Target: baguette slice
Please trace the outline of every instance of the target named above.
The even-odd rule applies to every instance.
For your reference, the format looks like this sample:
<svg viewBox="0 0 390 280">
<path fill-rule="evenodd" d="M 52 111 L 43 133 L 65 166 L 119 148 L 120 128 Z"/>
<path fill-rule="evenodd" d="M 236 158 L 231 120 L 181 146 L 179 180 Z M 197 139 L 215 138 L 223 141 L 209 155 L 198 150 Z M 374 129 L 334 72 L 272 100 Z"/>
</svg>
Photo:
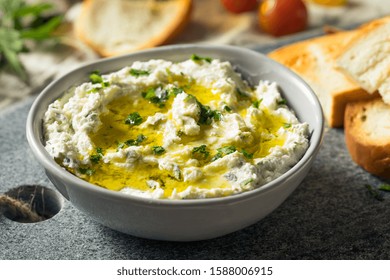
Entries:
<svg viewBox="0 0 390 280">
<path fill-rule="evenodd" d="M 111 56 L 125 54 L 134 51 L 160 45 L 165 43 L 171 39 L 181 31 L 189 19 L 191 11 L 192 0 L 168 0 L 164 1 L 152 0 L 83 0 L 80 14 L 75 21 L 74 29 L 76 37 L 91 47 L 99 54 L 103 56 Z"/>
<path fill-rule="evenodd" d="M 362 32 L 349 43 L 344 51 L 337 60 L 337 62 L 342 71 L 343 71 L 355 80 L 364 89 L 369 93 L 373 93 L 378 90 L 386 103 L 390 104 L 390 17 L 386 17 L 375 21 L 366 27 L 367 32 Z"/>
<path fill-rule="evenodd" d="M 342 127 L 344 120 L 344 113 L 346 104 L 352 101 L 369 99 L 373 98 L 366 91 L 361 88 L 359 84 L 339 70 L 335 60 L 352 39 L 353 40 L 359 31 L 355 30 L 339 32 L 303 41 L 286 46 L 267 54 L 273 59 L 293 70 L 305 80 L 318 96 L 324 112 L 327 122 L 330 127 Z"/>
<path fill-rule="evenodd" d="M 346 144 L 352 159 L 363 168 L 373 174 L 385 178 L 390 178 L 390 105 L 384 103 L 380 97 L 370 101 L 360 101 L 351 103 L 347 105 L 345 115 L 345 136 Z"/>
</svg>

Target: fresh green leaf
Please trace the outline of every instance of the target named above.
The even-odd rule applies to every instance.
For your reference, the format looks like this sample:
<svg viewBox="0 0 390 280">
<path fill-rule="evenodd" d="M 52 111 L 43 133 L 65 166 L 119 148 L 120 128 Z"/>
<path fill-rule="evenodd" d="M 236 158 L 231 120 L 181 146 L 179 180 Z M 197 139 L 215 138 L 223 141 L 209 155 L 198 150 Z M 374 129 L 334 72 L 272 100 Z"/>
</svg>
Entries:
<svg viewBox="0 0 390 280">
<path fill-rule="evenodd" d="M 228 106 L 226 105 L 225 104 L 224 109 L 225 111 L 230 112 L 233 110 Z"/>
<path fill-rule="evenodd" d="M 213 120 L 217 121 L 221 120 L 222 115 L 220 111 L 216 110 L 212 110 L 209 106 L 206 106 L 202 104 L 197 100 L 197 102 L 200 108 L 200 115 L 198 123 L 200 124 L 204 124 L 209 125 L 211 124 Z"/>
<path fill-rule="evenodd" d="M 159 108 L 163 108 L 165 106 L 165 102 L 168 100 L 169 96 L 167 91 L 162 89 L 163 88 L 157 87 L 159 88 L 148 88 L 146 92 L 142 92 L 142 94 L 141 95 L 151 103 L 156 104 Z M 158 97 L 156 93 L 158 91 L 160 91 L 160 97 Z"/>
<path fill-rule="evenodd" d="M 133 68 L 131 68 L 129 72 L 130 74 L 131 75 L 136 77 L 145 76 L 149 75 L 150 73 L 150 71 L 146 70 L 137 69 Z"/>
<path fill-rule="evenodd" d="M 245 150 L 246 149 L 241 149 L 243 150 L 241 151 L 244 156 L 248 159 L 253 159 L 253 153 L 250 153 Z"/>
<path fill-rule="evenodd" d="M 98 163 L 102 157 L 103 155 L 103 149 L 99 147 L 97 148 L 96 149 L 96 154 L 91 155 L 90 158 L 91 162 L 96 163 Z"/>
<path fill-rule="evenodd" d="M 253 178 L 249 178 L 240 183 L 241 186 L 245 186 L 254 181 L 254 179 Z"/>
<path fill-rule="evenodd" d="M 62 21 L 62 17 L 54 17 L 50 19 L 50 20 L 43 24 L 37 27 L 33 28 L 25 29 L 20 31 L 21 37 L 21 38 L 25 39 L 44 40 L 45 40 L 53 36 L 53 31 L 59 26 Z"/>
<path fill-rule="evenodd" d="M 80 173 L 85 175 L 92 176 L 95 172 L 96 171 L 90 168 L 81 168 L 81 166 L 78 170 Z"/>
<path fill-rule="evenodd" d="M 142 118 L 138 112 L 134 112 L 130 114 L 129 114 L 125 120 L 125 123 L 129 125 L 133 125 L 132 126 L 141 124 L 143 120 Z"/>
<path fill-rule="evenodd" d="M 154 154 L 159 155 L 163 154 L 165 151 L 165 149 L 161 146 L 153 146 L 152 149 Z"/>
<path fill-rule="evenodd" d="M 262 99 L 258 100 L 255 100 L 252 104 L 252 106 L 258 109 L 260 104 L 262 101 Z"/>
<path fill-rule="evenodd" d="M 62 21 L 62 17 L 58 16 L 44 16 L 43 14 L 50 10 L 53 6 L 50 4 L 44 3 L 32 4 L 22 0 L 0 0 L 0 60 L 1 64 L 7 66 L 25 82 L 28 80 L 27 74 L 19 58 L 20 53 L 28 50 L 27 47 L 27 43 L 35 42 L 50 39 L 54 37 L 54 30 L 59 26 Z"/>
<path fill-rule="evenodd" d="M 381 184 L 383 185 L 379 185 L 378 189 L 384 191 L 390 191 L 390 184 Z"/>
<path fill-rule="evenodd" d="M 180 87 L 174 87 L 169 90 L 169 95 L 177 96 L 179 94 L 184 92 L 184 89 Z"/>
<path fill-rule="evenodd" d="M 235 146 L 225 146 L 221 148 L 218 148 L 217 150 L 217 154 L 210 160 L 213 161 L 214 161 L 227 155 L 233 153 L 237 150 Z"/>
<path fill-rule="evenodd" d="M 100 71 L 96 71 L 98 70 L 94 71 L 89 75 L 89 80 L 90 78 L 91 83 L 96 84 L 103 83 L 103 79 L 100 74 Z"/>
<path fill-rule="evenodd" d="M 213 58 L 207 57 L 202 57 L 196 54 L 192 54 L 191 56 L 191 60 L 193 60 L 193 61 L 198 63 L 202 61 L 207 61 L 205 62 L 211 63 L 212 59 Z"/>
<path fill-rule="evenodd" d="M 141 135 L 138 135 L 136 139 L 130 139 L 124 142 L 127 146 L 137 146 L 141 144 L 146 138 L 143 134 L 139 134 Z"/>
<path fill-rule="evenodd" d="M 202 146 L 195 147 L 193 148 L 192 153 L 192 157 L 198 160 L 206 160 L 209 156 L 210 153 L 209 152 L 207 149 L 206 145 L 200 145 Z"/>
<path fill-rule="evenodd" d="M 383 201 L 384 199 L 382 194 L 375 188 L 368 184 L 365 184 L 366 189 L 368 190 L 369 194 L 379 201 Z"/>
<path fill-rule="evenodd" d="M 15 30 L 6 28 L 0 27 L 0 59 L 2 54 L 6 61 L 14 72 L 22 78 L 22 80 L 26 81 L 27 75 L 23 66 L 19 59 L 18 55 L 23 49 L 23 41 L 20 36 L 20 33 Z"/>
</svg>

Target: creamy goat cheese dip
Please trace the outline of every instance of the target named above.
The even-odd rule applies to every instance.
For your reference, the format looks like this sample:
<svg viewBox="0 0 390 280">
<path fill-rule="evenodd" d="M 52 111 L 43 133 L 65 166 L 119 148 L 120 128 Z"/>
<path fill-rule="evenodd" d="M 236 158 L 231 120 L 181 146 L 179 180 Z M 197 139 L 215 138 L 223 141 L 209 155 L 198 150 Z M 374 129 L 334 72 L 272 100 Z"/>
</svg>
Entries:
<svg viewBox="0 0 390 280">
<path fill-rule="evenodd" d="M 144 62 L 135 62 L 131 65 L 113 73 L 101 75 L 97 72 L 90 75 L 90 81 L 71 88 L 62 97 L 50 104 L 44 116 L 43 125 L 46 150 L 59 164 L 75 175 L 89 182 L 108 189 L 139 196 L 166 199 L 186 199 L 228 196 L 257 188 L 283 174 L 299 161 L 308 147 L 309 128 L 307 123 L 300 123 L 283 99 L 276 83 L 262 80 L 253 88 L 247 83 L 229 62 L 194 55 L 189 59 L 178 63 L 164 60 L 152 60 Z"/>
</svg>

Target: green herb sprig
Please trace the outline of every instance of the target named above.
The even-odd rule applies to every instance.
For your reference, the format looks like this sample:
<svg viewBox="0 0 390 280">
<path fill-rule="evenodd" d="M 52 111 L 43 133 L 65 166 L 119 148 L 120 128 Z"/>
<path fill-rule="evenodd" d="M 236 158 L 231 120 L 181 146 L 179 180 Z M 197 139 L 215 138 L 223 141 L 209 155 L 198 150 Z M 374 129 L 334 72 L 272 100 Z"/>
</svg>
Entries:
<svg viewBox="0 0 390 280">
<path fill-rule="evenodd" d="M 23 0 L 0 0 L 0 66 L 7 66 L 25 82 L 28 82 L 28 75 L 19 57 L 20 53 L 29 51 L 27 45 L 32 42 L 37 42 L 55 38 L 53 33 L 57 27 L 62 23 L 62 16 L 54 16 L 48 17 L 44 15 L 54 7 L 49 3 L 28 4 Z"/>
<path fill-rule="evenodd" d="M 129 114 L 125 120 L 125 124 L 127 124 L 133 126 L 141 124 L 143 121 L 143 119 L 138 112 L 134 112 L 130 114 Z"/>
<path fill-rule="evenodd" d="M 191 60 L 197 63 L 204 61 L 205 61 L 209 63 L 213 62 L 212 61 L 212 58 L 208 57 L 202 57 L 196 54 L 192 54 L 191 56 Z"/>
</svg>

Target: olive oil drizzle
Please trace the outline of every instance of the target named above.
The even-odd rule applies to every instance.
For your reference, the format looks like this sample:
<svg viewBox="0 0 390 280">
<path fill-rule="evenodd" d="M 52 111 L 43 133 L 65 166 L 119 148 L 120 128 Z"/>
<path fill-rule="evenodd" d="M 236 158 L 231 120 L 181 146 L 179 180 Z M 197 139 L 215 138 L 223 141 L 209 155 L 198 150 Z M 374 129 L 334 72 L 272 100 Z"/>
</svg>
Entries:
<svg viewBox="0 0 390 280">
<path fill-rule="evenodd" d="M 152 127 L 145 128 L 141 125 L 148 117 L 160 113 L 166 114 L 172 106 L 173 100 L 177 94 L 184 92 L 195 97 L 201 105 L 215 107 L 221 100 L 219 95 L 212 90 L 194 82 L 183 75 L 168 75 L 168 83 L 173 85 L 175 91 L 171 92 L 162 85 L 157 85 L 156 88 L 161 87 L 168 92 L 165 98 L 160 100 L 147 98 L 154 95 L 141 92 L 136 96 L 125 94 L 108 103 L 106 112 L 100 115 L 101 124 L 97 131 L 89 135 L 96 148 L 100 149 L 102 158 L 107 152 L 114 152 L 132 145 L 142 147 L 142 156 L 154 155 L 152 147 L 161 147 L 163 143 L 163 128 L 165 124 L 164 120 L 158 122 Z M 102 160 L 92 162 L 90 166 L 81 167 L 78 172 L 82 178 L 92 183 L 117 192 L 126 186 L 139 191 L 154 191 L 156 184 L 164 191 L 163 197 L 168 199 L 174 192 L 179 193 L 191 186 L 203 189 L 219 188 L 223 189 L 230 185 L 222 175 L 228 171 L 225 167 L 213 170 L 213 172 L 204 172 L 203 177 L 195 183 L 183 181 L 183 177 L 166 170 L 159 169 L 158 164 L 145 161 L 141 157 L 128 169 L 121 166 L 125 162 L 125 158 L 118 164 L 106 163 Z M 286 123 L 283 118 L 272 115 L 268 110 L 264 110 L 262 117 L 254 120 L 258 128 L 253 134 L 255 144 L 238 147 L 233 151 L 242 152 L 248 162 L 253 162 L 253 158 L 261 158 L 269 154 L 272 147 L 284 144 L 285 139 L 277 135 L 278 129 Z M 182 140 L 175 149 L 188 145 L 195 147 L 206 146 L 202 149 L 207 152 L 207 156 L 199 160 L 199 168 L 213 161 L 216 155 L 221 151 L 222 147 L 207 147 L 203 140 L 210 128 L 210 124 L 201 124 L 201 134 L 194 136 L 181 135 Z M 245 96 L 239 102 L 236 108 L 218 111 L 221 115 L 230 113 L 234 111 L 242 115 L 246 114 L 248 106 L 255 102 L 258 108 L 260 103 Z M 182 155 L 174 160 L 180 165 L 178 173 L 188 160 L 196 157 L 191 153 Z M 142 119 L 141 123 L 129 125 L 125 120 L 132 113 L 137 113 Z M 155 157 L 163 157 L 167 150 L 160 154 L 154 154 Z M 142 141 L 137 141 L 140 136 L 142 134 Z M 272 135 L 266 139 L 264 135 Z M 227 190 L 224 195 L 230 195 Z M 151 180 L 154 184 L 148 184 Z M 73 169 L 69 171 L 76 173 Z"/>
</svg>

